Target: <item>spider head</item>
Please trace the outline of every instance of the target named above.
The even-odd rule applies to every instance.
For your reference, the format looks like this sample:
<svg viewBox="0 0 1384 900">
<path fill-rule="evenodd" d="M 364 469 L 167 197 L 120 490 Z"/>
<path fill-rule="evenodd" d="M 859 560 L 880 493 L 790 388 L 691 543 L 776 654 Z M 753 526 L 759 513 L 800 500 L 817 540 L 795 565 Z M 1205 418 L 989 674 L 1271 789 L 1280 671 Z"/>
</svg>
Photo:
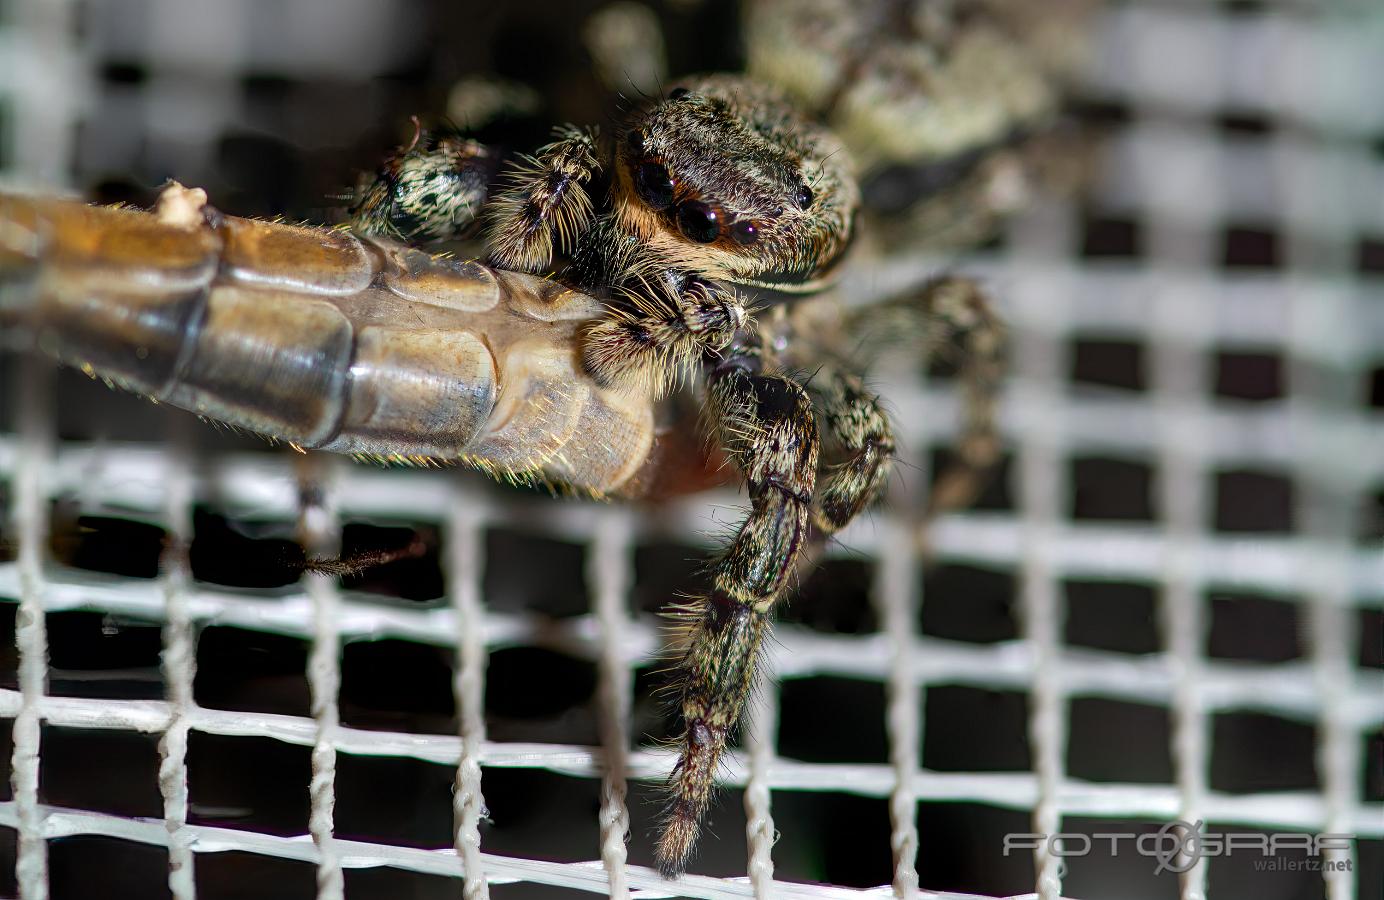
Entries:
<svg viewBox="0 0 1384 900">
<path fill-rule="evenodd" d="M 787 291 L 815 290 L 838 261 L 849 243 L 859 192 L 846 155 L 828 131 L 801 118 L 779 94 L 735 76 L 701 76 L 684 81 L 633 120 L 620 136 L 614 185 L 615 206 L 621 228 L 635 236 L 664 263 L 714 279 Z"/>
</svg>

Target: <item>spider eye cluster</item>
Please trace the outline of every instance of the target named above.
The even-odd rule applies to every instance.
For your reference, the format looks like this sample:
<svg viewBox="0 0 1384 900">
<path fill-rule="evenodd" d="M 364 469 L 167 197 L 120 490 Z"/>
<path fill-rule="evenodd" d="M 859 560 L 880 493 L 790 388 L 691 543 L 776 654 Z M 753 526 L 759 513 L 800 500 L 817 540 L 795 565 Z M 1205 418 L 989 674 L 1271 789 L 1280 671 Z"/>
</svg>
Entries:
<svg viewBox="0 0 1384 900">
<path fill-rule="evenodd" d="M 676 183 L 666 166 L 659 162 L 647 160 L 633 164 L 633 187 L 639 199 L 652 209 L 668 214 L 684 237 L 698 243 L 713 243 L 726 233 L 739 245 L 748 246 L 759 240 L 759 223 L 749 220 L 728 221 L 716 205 L 695 199 L 687 199 L 675 204 Z M 646 153 L 642 137 L 637 131 L 631 131 L 626 138 L 631 152 L 636 159 Z"/>
</svg>

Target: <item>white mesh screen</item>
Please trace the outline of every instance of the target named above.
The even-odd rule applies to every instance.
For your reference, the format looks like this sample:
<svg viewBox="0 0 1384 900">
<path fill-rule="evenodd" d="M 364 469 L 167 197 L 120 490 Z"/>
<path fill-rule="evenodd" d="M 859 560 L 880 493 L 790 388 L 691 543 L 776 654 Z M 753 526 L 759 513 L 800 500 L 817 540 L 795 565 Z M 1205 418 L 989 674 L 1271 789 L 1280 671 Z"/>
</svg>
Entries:
<svg viewBox="0 0 1384 900">
<path fill-rule="evenodd" d="M 655 508 L 550 500 L 449 471 L 385 471 L 263 446 L 15 354 L 2 356 L 0 594 L 14 637 L 0 702 L 12 745 L 10 791 L 0 802 L 0 889 L 26 898 L 111 895 L 206 897 L 546 896 L 556 889 L 654 897 L 1024 894 L 1080 896 L 1380 896 L 1384 867 L 1384 112 L 1384 15 L 1374 3 L 1129 1 L 1103 11 L 1085 97 L 1115 131 L 1093 196 L 1085 205 L 1046 205 L 1012 222 L 1001 247 L 953 263 L 988 282 L 1014 332 L 1013 369 L 1001 415 L 1010 459 L 978 508 L 945 517 L 930 537 L 938 564 L 925 569 L 911 538 L 915 502 L 957 415 L 951 381 L 900 371 L 878 382 L 900 426 L 905 462 L 893 505 L 846 530 L 788 612 L 742 745 L 724 769 L 728 788 L 692 873 L 673 885 L 649 870 L 653 787 L 672 760 L 648 735 L 667 726 L 653 698 L 658 606 L 695 583 L 697 562 L 737 519 L 743 498 L 726 490 Z M 311 181 L 311 163 L 352 140 L 329 121 L 344 95 L 373 127 L 415 111 L 412 74 L 433 30 L 469 16 L 423 3 L 140 0 L 107 4 L 0 2 L 0 175 L 9 186 L 90 189 L 113 178 L 179 175 L 234 213 L 239 169 Z M 1331 873 L 1258 873 L 1246 856 L 1201 861 L 1180 879 L 1141 857 L 1002 856 L 1005 832 L 1153 831 L 1174 818 L 1225 830 L 1351 832 L 1359 838 Z M 317 551 L 402 543 L 421 534 L 426 555 L 343 585 L 319 577 L 268 585 L 295 535 Z M 855 278 L 861 299 L 937 270 L 938 261 L 905 261 Z M 277 168 L 275 136 L 311 150 Z M 514 49 L 497 37 L 491 64 Z"/>
</svg>

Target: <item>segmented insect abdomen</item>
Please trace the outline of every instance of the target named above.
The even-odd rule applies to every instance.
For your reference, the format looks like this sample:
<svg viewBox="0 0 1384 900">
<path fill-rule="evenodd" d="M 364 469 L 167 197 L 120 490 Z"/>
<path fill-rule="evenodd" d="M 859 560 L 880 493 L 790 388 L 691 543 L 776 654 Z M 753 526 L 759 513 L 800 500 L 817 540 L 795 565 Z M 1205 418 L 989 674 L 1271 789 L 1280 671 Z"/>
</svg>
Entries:
<svg viewBox="0 0 1384 900">
<path fill-rule="evenodd" d="M 148 214 L 57 200 L 0 196 L 0 283 L 30 288 L 0 294 L 0 322 L 31 326 L 42 349 L 91 374 L 175 406 L 298 445 L 392 460 L 458 459 L 501 476 L 542 479 L 597 493 L 618 492 L 647 460 L 653 440 L 652 397 L 635 391 L 602 389 L 583 372 L 579 351 L 581 328 L 603 313 L 599 301 L 551 281 L 430 255 L 384 240 L 359 238 L 347 232 L 211 215 L 209 224 L 175 225 Z"/>
</svg>

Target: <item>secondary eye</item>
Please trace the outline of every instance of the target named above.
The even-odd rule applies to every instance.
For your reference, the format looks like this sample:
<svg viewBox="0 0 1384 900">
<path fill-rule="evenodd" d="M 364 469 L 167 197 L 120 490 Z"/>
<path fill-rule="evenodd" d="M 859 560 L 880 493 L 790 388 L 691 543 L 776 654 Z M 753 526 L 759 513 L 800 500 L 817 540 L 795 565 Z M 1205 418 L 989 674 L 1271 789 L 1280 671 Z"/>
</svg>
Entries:
<svg viewBox="0 0 1384 900">
<path fill-rule="evenodd" d="M 654 163 L 643 163 L 636 169 L 635 182 L 636 190 L 641 199 L 650 206 L 657 209 L 665 209 L 672 204 L 674 185 L 672 178 L 664 166 Z"/>
<path fill-rule="evenodd" d="M 815 195 L 811 189 L 806 184 L 799 187 L 794 199 L 799 208 L 806 208 L 810 206 L 814 199 Z"/>
<path fill-rule="evenodd" d="M 699 243 L 711 243 L 719 236 L 720 225 L 717 213 L 712 207 L 699 201 L 690 201 L 680 205 L 677 214 L 677 222 L 680 230 L 688 238 Z"/>
<path fill-rule="evenodd" d="M 754 222 L 747 220 L 742 220 L 734 223 L 730 228 L 730 233 L 733 239 L 738 243 L 742 245 L 750 245 L 758 240 L 758 229 Z"/>
</svg>

